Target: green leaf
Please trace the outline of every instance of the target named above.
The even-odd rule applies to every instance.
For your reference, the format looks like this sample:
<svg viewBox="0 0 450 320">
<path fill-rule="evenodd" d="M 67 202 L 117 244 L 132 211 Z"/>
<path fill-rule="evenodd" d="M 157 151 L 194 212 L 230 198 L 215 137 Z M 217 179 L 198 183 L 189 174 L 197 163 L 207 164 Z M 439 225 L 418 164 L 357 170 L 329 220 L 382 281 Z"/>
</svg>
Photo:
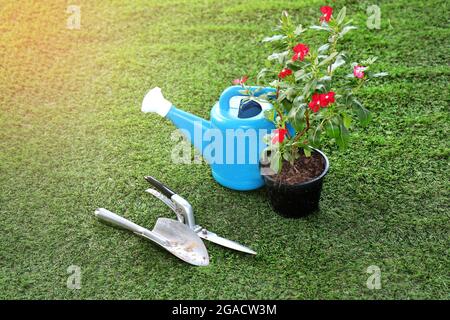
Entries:
<svg viewBox="0 0 450 320">
<path fill-rule="evenodd" d="M 294 99 L 297 95 L 297 90 L 293 87 L 291 87 L 286 90 L 286 96 L 289 101 L 293 101 Z"/>
<path fill-rule="evenodd" d="M 336 21 L 338 25 L 342 24 L 343 20 L 344 21 L 346 14 L 346 7 L 344 6 L 339 12 L 337 17 L 336 20 Z"/>
<path fill-rule="evenodd" d="M 348 114 L 344 113 L 342 113 L 343 123 L 343 124 L 347 129 L 350 128 L 352 119 Z"/>
<path fill-rule="evenodd" d="M 317 83 L 317 85 L 315 87 L 315 91 L 320 91 L 325 92 L 327 91 L 326 88 L 325 84 L 321 83 Z"/>
<path fill-rule="evenodd" d="M 265 78 L 266 74 L 270 72 L 271 71 L 267 68 L 264 68 L 260 70 L 257 76 L 257 82 L 259 83 L 261 79 Z"/>
<path fill-rule="evenodd" d="M 298 25 L 295 30 L 294 33 L 294 34 L 298 36 L 305 31 L 307 30 L 305 29 L 304 29 L 302 25 Z"/>
<path fill-rule="evenodd" d="M 288 101 L 290 100 L 285 99 L 282 104 L 282 106 L 286 112 L 289 112 L 291 110 L 292 106 L 292 102 Z"/>
<path fill-rule="evenodd" d="M 327 25 L 320 26 L 314 25 L 312 26 L 311 26 L 308 28 L 315 30 L 324 30 L 330 32 L 333 30 Z"/>
<path fill-rule="evenodd" d="M 329 44 L 325 44 L 321 46 L 318 48 L 318 53 L 320 53 L 324 52 L 328 50 L 330 46 Z"/>
<path fill-rule="evenodd" d="M 360 65 L 362 65 L 367 66 L 372 64 L 379 58 L 375 56 L 374 56 L 372 57 L 371 57 L 365 60 L 361 61 L 360 60 Z"/>
<path fill-rule="evenodd" d="M 353 21 L 353 19 L 352 19 L 348 20 L 348 21 L 344 23 L 344 26 L 351 24 Z"/>
<path fill-rule="evenodd" d="M 352 106 L 354 111 L 358 117 L 359 120 L 362 126 L 366 126 L 370 121 L 371 120 L 371 116 L 370 111 L 365 108 L 358 100 L 354 98 L 353 101 Z"/>
<path fill-rule="evenodd" d="M 270 55 L 267 59 L 270 61 L 277 60 L 280 64 L 284 64 L 285 61 L 289 53 L 289 51 L 285 51 L 278 53 L 274 53 Z"/>
<path fill-rule="evenodd" d="M 278 87 L 281 88 L 285 88 L 290 87 L 288 86 L 290 85 L 285 82 L 281 80 L 273 80 L 273 81 L 269 83 L 269 86 L 276 88 Z"/>
<path fill-rule="evenodd" d="M 303 94 L 301 95 L 305 96 L 309 96 L 309 93 L 312 88 L 315 88 L 316 84 L 317 86 L 317 81 L 318 80 L 314 79 L 313 80 L 306 83 L 304 87 Z"/>
<path fill-rule="evenodd" d="M 317 147 L 320 145 L 320 138 L 322 131 L 322 130 L 321 126 L 317 126 L 315 129 L 310 131 L 310 134 L 309 141 L 312 146 Z"/>
<path fill-rule="evenodd" d="M 267 145 L 269 146 L 265 149 L 264 148 L 264 152 L 270 151 L 271 147 L 272 147 L 271 143 L 272 135 L 270 134 L 265 134 L 263 138 L 263 142 Z"/>
<path fill-rule="evenodd" d="M 295 73 L 295 71 L 298 71 L 302 66 L 296 61 L 291 60 L 287 60 L 286 63 L 286 67 L 290 69 Z"/>
<path fill-rule="evenodd" d="M 250 97 L 245 97 L 247 98 L 242 98 L 240 103 L 243 105 L 243 104 L 247 103 L 247 102 L 252 100 L 252 98 Z"/>
<path fill-rule="evenodd" d="M 347 33 L 351 30 L 357 29 L 357 27 L 353 26 L 345 26 L 339 34 L 339 38 L 341 38 Z"/>
<path fill-rule="evenodd" d="M 295 72 L 294 73 L 295 80 L 297 81 L 301 79 L 302 79 L 302 78 L 305 74 L 305 70 L 301 69 Z"/>
<path fill-rule="evenodd" d="M 281 168 L 282 162 L 281 152 L 279 150 L 273 153 L 272 153 L 270 161 L 270 167 L 273 171 L 277 173 L 279 172 Z"/>
<path fill-rule="evenodd" d="M 351 107 L 353 103 L 353 93 L 350 91 L 348 91 L 344 98 L 344 102 L 347 106 Z"/>
<path fill-rule="evenodd" d="M 375 78 L 378 77 L 383 77 L 388 76 L 388 73 L 386 72 L 381 72 L 379 73 L 374 74 L 371 76 Z"/>
<path fill-rule="evenodd" d="M 287 98 L 287 96 L 285 92 L 281 92 L 281 90 L 278 96 L 277 101 L 281 103 L 281 102 Z"/>
<path fill-rule="evenodd" d="M 268 102 L 276 98 L 276 93 L 274 92 L 267 92 L 267 93 L 259 95 L 256 100 L 264 102 Z"/>
<path fill-rule="evenodd" d="M 268 109 L 264 111 L 264 117 L 269 121 L 274 122 L 276 114 L 275 110 L 273 109 Z"/>
<path fill-rule="evenodd" d="M 288 12 L 285 9 L 282 13 L 281 22 L 282 26 L 287 26 L 289 25 L 291 20 L 290 19 Z"/>
<path fill-rule="evenodd" d="M 298 97 L 297 95 L 293 101 L 293 107 L 298 107 L 303 103 L 304 99 L 305 98 L 301 95 L 298 95 Z"/>
<path fill-rule="evenodd" d="M 294 107 L 289 111 L 288 116 L 288 121 L 297 132 L 302 131 L 306 124 L 305 116 L 306 106 L 306 104 L 302 104 L 298 107 Z"/>
<path fill-rule="evenodd" d="M 290 162 L 293 160 L 292 157 L 291 153 L 289 152 L 283 152 L 282 154 L 282 158 L 287 161 Z"/>
<path fill-rule="evenodd" d="M 348 144 L 350 136 L 348 131 L 346 127 L 342 124 L 340 127 L 340 131 L 338 137 L 334 138 L 336 139 L 336 143 L 342 151 L 343 150 L 348 146 Z"/>
<path fill-rule="evenodd" d="M 338 35 L 333 35 L 328 38 L 328 42 L 331 43 L 333 43 L 335 41 L 336 37 L 340 36 L 337 34 Z"/>
<path fill-rule="evenodd" d="M 338 54 L 338 52 L 334 52 L 328 56 L 320 62 L 318 66 L 321 66 L 326 64 L 332 61 Z"/>
<path fill-rule="evenodd" d="M 340 52 L 336 58 L 335 62 L 331 65 L 330 65 L 329 69 L 331 73 L 336 69 L 341 66 L 345 64 L 344 54 L 341 53 Z"/>
<path fill-rule="evenodd" d="M 265 42 L 270 42 L 279 41 L 286 38 L 286 36 L 282 35 L 275 35 L 270 37 L 266 37 L 262 40 L 263 44 Z"/>
<path fill-rule="evenodd" d="M 307 73 L 303 70 L 302 69 L 297 71 L 294 74 L 295 80 L 298 81 L 305 79 L 308 79 L 311 75 L 311 73 Z"/>
<path fill-rule="evenodd" d="M 339 137 L 340 133 L 340 126 L 338 122 L 337 124 L 336 118 L 334 118 L 327 121 L 325 127 L 326 134 L 331 138 L 335 138 L 336 139 Z"/>
<path fill-rule="evenodd" d="M 263 90 L 263 89 L 262 87 L 258 87 L 255 89 L 250 89 L 250 92 L 251 90 L 253 96 L 257 95 L 257 94 Z"/>
<path fill-rule="evenodd" d="M 306 147 L 303 148 L 304 153 L 306 157 L 310 157 L 312 152 L 312 149 L 306 146 Z"/>
</svg>

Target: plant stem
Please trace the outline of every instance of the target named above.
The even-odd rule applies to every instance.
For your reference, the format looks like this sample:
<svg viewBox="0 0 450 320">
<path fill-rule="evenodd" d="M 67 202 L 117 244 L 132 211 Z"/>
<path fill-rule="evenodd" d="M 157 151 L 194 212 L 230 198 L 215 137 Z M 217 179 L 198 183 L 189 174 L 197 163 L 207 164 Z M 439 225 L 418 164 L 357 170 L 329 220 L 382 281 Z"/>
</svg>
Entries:
<svg viewBox="0 0 450 320">
<path fill-rule="evenodd" d="M 277 114 L 280 118 L 280 121 L 283 121 L 283 118 L 281 112 L 275 108 L 275 110 Z M 276 93 L 276 99 L 278 99 L 279 95 L 280 88 L 281 87 L 277 86 Z M 288 130 L 287 133 L 289 138 L 290 138 L 290 134 Z"/>
<path fill-rule="evenodd" d="M 356 87 L 352 89 L 352 93 L 355 93 L 356 92 L 361 88 L 365 81 L 364 79 L 360 79 L 360 80 L 357 86 Z"/>
<path fill-rule="evenodd" d="M 299 140 L 310 128 L 309 112 L 308 109 L 305 113 L 306 126 L 300 133 L 295 136 L 294 141 L 295 142 Z"/>
</svg>

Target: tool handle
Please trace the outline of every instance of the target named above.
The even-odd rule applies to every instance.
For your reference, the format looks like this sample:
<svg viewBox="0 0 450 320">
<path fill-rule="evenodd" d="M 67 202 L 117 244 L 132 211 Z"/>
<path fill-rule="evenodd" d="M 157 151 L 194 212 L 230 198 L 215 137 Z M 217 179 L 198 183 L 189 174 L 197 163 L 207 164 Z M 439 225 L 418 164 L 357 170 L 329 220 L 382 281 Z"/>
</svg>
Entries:
<svg viewBox="0 0 450 320">
<path fill-rule="evenodd" d="M 113 224 L 124 229 L 140 234 L 144 233 L 145 230 L 146 229 L 116 214 L 106 209 L 102 208 L 99 208 L 95 210 L 95 216 L 102 220 Z"/>
<path fill-rule="evenodd" d="M 154 177 L 150 176 L 145 176 L 144 179 L 149 182 L 149 183 L 155 187 L 163 194 L 167 197 L 170 198 L 174 195 L 176 194 L 176 193 L 162 183 L 155 179 Z"/>
<path fill-rule="evenodd" d="M 170 243 L 159 235 L 140 226 L 104 208 L 99 208 L 95 210 L 95 216 L 102 220 L 110 223 L 114 225 L 133 232 L 148 239 L 153 241 L 162 246 L 170 246 Z"/>
</svg>

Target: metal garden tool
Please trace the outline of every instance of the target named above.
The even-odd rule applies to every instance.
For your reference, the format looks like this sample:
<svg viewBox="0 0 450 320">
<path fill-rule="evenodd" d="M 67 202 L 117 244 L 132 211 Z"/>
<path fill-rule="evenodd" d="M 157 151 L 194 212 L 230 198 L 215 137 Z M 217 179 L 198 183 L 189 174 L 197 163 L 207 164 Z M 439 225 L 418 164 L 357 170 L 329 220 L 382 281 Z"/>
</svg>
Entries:
<svg viewBox="0 0 450 320">
<path fill-rule="evenodd" d="M 205 266 L 209 264 L 209 256 L 206 248 L 203 242 L 198 235 L 185 225 L 176 220 L 165 218 L 158 218 L 152 231 L 138 225 L 104 208 L 95 209 L 95 216 L 100 219 L 125 229 L 131 231 L 140 236 L 156 243 L 163 248 L 187 263 L 198 266 Z"/>
<path fill-rule="evenodd" d="M 209 231 L 201 226 L 196 224 L 192 207 L 188 201 L 151 176 L 146 176 L 145 179 L 159 191 L 152 189 L 147 189 L 146 192 L 150 193 L 161 200 L 175 212 L 179 221 L 187 226 L 200 237 L 225 247 L 246 253 L 255 255 L 256 252 L 245 246 L 233 241 L 221 237 L 214 233 Z"/>
</svg>

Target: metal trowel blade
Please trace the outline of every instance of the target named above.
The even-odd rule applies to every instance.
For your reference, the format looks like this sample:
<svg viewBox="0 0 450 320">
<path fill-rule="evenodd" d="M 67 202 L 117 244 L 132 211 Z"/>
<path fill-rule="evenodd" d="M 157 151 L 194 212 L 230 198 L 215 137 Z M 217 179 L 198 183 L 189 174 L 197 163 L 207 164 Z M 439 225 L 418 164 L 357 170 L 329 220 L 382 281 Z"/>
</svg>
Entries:
<svg viewBox="0 0 450 320">
<path fill-rule="evenodd" d="M 168 245 L 160 245 L 165 249 L 184 261 L 197 266 L 207 266 L 209 263 L 209 256 L 206 248 L 200 237 L 186 225 L 179 222 L 179 221 L 167 218 L 158 218 L 152 232 L 156 234 L 167 241 Z"/>
</svg>

